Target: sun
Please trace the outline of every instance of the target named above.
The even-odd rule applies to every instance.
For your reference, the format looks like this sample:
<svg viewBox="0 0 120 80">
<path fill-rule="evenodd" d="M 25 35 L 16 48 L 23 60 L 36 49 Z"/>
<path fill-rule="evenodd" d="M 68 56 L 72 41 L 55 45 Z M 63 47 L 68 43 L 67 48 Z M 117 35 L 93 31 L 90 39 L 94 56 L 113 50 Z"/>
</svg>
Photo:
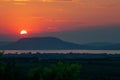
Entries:
<svg viewBox="0 0 120 80">
<path fill-rule="evenodd" d="M 27 30 L 22 30 L 21 29 L 20 34 L 23 35 L 27 34 Z"/>
</svg>

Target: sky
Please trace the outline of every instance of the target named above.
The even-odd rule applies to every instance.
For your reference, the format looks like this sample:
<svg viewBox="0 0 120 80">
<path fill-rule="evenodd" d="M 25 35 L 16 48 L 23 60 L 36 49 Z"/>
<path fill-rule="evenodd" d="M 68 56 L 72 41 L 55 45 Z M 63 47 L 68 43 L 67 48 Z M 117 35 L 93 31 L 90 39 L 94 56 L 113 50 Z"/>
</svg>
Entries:
<svg viewBox="0 0 120 80">
<path fill-rule="evenodd" d="M 120 35 L 120 0 L 0 0 L 0 41 L 16 40 L 23 37 L 34 36 L 53 36 L 61 38 L 65 40 L 77 43 L 99 42 L 113 42 L 115 43 L 120 42 L 119 33 Z M 23 36 L 19 34 L 22 29 L 28 30 L 28 34 Z"/>
</svg>

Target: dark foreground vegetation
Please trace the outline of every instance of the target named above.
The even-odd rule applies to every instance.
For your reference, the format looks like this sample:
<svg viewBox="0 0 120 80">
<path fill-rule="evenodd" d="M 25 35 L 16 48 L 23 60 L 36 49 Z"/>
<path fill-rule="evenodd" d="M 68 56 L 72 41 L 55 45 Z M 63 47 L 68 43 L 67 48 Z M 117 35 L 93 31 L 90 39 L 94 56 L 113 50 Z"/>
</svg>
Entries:
<svg viewBox="0 0 120 80">
<path fill-rule="evenodd" d="M 3 57 L 3 53 L 0 53 L 0 80 L 120 80 L 120 58 L 118 54 L 118 57 L 100 57 L 94 58 L 96 57 L 90 58 L 84 58 L 86 57 L 80 58 L 72 58 L 74 59 L 68 58 L 64 59 L 58 58 L 60 59 L 51 58 L 43 59 L 39 59 L 35 57 L 11 57 Z"/>
</svg>

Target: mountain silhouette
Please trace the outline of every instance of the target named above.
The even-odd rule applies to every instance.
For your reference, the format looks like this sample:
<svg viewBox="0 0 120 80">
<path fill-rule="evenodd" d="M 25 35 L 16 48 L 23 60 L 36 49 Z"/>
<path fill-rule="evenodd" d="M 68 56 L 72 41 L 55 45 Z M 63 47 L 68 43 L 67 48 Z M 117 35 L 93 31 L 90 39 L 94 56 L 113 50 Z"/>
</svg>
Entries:
<svg viewBox="0 0 120 80">
<path fill-rule="evenodd" d="M 92 43 L 84 44 L 82 45 L 69 42 L 61 40 L 61 39 L 53 37 L 33 37 L 31 38 L 22 38 L 15 42 L 9 43 L 11 44 L 4 45 L 0 47 L 1 50 L 74 50 L 72 49 L 77 50 L 75 49 L 84 50 L 82 49 L 87 50 L 120 50 L 120 44 L 105 43 L 101 42 L 103 43 Z"/>
<path fill-rule="evenodd" d="M 80 45 L 64 41 L 60 39 L 52 37 L 34 37 L 32 38 L 22 38 L 15 42 L 1 47 L 1 49 L 16 50 L 55 50 L 64 49 L 62 50 L 67 49 L 79 49 L 83 47 L 84 46 Z"/>
<path fill-rule="evenodd" d="M 11 43 L 13 42 L 7 41 L 0 41 L 0 46 L 6 45 Z"/>
</svg>

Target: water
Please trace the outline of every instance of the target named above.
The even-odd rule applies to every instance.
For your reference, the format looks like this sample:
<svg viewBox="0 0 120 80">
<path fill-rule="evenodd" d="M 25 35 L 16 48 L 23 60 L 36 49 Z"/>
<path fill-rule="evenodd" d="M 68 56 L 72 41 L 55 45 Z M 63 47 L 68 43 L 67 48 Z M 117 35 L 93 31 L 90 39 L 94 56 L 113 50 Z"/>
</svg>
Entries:
<svg viewBox="0 0 120 80">
<path fill-rule="evenodd" d="M 112 54 L 120 54 L 120 50 L 5 50 L 5 52 L 4 50 L 5 54 L 11 53 L 15 54 L 16 53 L 20 54 L 18 53 L 29 53 L 27 52 L 35 53 L 39 52 L 40 53 L 86 53 L 90 54 L 88 53 L 97 54 L 105 54 L 103 53 Z"/>
</svg>

